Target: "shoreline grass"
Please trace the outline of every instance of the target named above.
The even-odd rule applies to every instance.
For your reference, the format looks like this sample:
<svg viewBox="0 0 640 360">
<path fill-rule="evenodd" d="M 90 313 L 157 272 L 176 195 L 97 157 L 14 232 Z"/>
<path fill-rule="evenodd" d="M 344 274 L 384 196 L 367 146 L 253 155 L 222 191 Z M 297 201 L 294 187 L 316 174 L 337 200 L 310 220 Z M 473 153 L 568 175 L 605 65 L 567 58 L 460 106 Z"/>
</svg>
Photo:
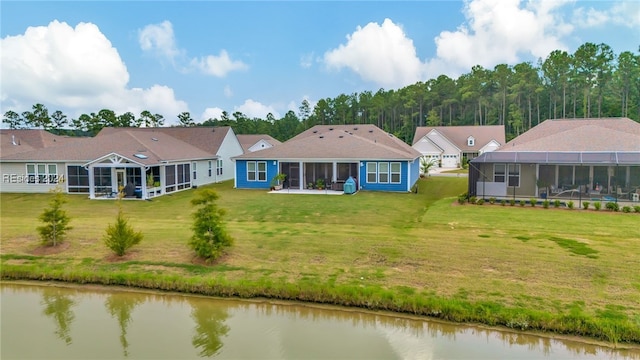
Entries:
<svg viewBox="0 0 640 360">
<path fill-rule="evenodd" d="M 90 284 L 133 286 L 140 288 L 207 295 L 303 301 L 398 312 L 455 321 L 587 337 L 614 343 L 640 344 L 640 273 L 634 270 L 640 269 L 640 232 L 635 214 L 571 211 L 558 209 L 457 205 L 454 198 L 466 188 L 466 179 L 434 177 L 420 181 L 419 194 L 359 193 L 353 196 L 291 195 L 270 195 L 263 191 L 232 189 L 230 183 L 212 185 L 221 195 L 219 206 L 228 210 L 227 221 L 229 231 L 237 242 L 217 264 L 199 265 L 186 245 L 190 235 L 192 190 L 147 201 L 123 202 L 123 207 L 133 226 L 144 233 L 146 239 L 122 259 L 114 261 L 100 240 L 107 223 L 116 215 L 116 205 L 108 201 L 91 201 L 81 196 L 69 196 L 68 210 L 74 227 L 63 250 L 45 255 L 40 255 L 35 230 L 37 216 L 48 200 L 48 194 L 1 194 L 0 274 L 3 279 L 61 281 Z"/>
</svg>

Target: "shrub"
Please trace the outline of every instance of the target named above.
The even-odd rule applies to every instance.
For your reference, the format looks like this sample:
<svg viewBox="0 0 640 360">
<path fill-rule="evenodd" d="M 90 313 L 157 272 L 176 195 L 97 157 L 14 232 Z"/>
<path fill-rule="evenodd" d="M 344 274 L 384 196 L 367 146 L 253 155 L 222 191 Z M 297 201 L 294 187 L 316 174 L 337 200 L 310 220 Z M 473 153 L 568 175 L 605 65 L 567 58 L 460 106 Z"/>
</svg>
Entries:
<svg viewBox="0 0 640 360">
<path fill-rule="evenodd" d="M 189 245 L 195 251 L 196 255 L 207 260 L 212 260 L 218 258 L 222 253 L 225 247 L 231 246 L 233 240 L 227 233 L 222 219 L 225 213 L 224 209 L 219 209 L 215 203 L 219 196 L 213 189 L 202 189 L 195 192 L 195 197 L 191 200 L 191 204 L 197 208 L 193 215 L 194 221 L 192 228 L 193 230 L 193 235 Z"/>
<path fill-rule="evenodd" d="M 555 208 L 559 208 L 561 204 L 561 201 L 559 199 L 555 199 L 553 203 Z"/>
<path fill-rule="evenodd" d="M 584 210 L 588 210 L 590 203 L 589 201 L 584 201 L 582 204 Z"/>
<path fill-rule="evenodd" d="M 637 213 L 640 213 L 640 205 L 635 205 L 634 207 L 634 211 Z"/>
<path fill-rule="evenodd" d="M 531 207 L 535 207 L 535 206 L 537 202 L 536 198 L 533 198 L 533 197 L 529 199 Z"/>
<path fill-rule="evenodd" d="M 622 208 L 622 212 L 626 213 L 630 213 L 631 211 L 631 207 L 629 206 L 623 206 Z"/>
<path fill-rule="evenodd" d="M 606 208 L 607 209 L 615 212 L 619 211 L 619 207 L 618 203 L 614 202 L 607 202 L 605 206 Z"/>
<path fill-rule="evenodd" d="M 491 204 L 495 204 L 496 200 L 496 198 L 494 197 L 490 197 L 489 199 L 489 203 Z"/>
<path fill-rule="evenodd" d="M 567 204 L 567 207 L 572 210 L 573 208 L 574 210 L 574 203 L 573 201 L 569 201 Z"/>
<path fill-rule="evenodd" d="M 519 202 L 520 206 L 524 207 L 526 203 L 526 201 L 524 200 L 519 200 Z"/>
<path fill-rule="evenodd" d="M 56 187 L 54 191 L 54 196 L 51 200 L 48 206 L 39 217 L 40 221 L 45 224 L 36 228 L 44 245 L 55 246 L 63 241 L 68 230 L 73 229 L 69 225 L 70 219 L 65 210 L 62 209 L 62 206 L 66 201 L 60 187 Z"/>
<path fill-rule="evenodd" d="M 511 199 L 510 201 L 510 205 L 513 206 L 515 206 L 516 202 L 514 199 Z"/>
<path fill-rule="evenodd" d="M 550 201 L 546 199 L 544 200 L 543 200 L 542 204 L 543 208 L 547 209 L 549 208 L 550 202 Z"/>
<path fill-rule="evenodd" d="M 484 199 L 480 198 L 481 199 L 477 199 L 476 202 L 477 205 L 483 205 L 484 203 Z"/>
<path fill-rule="evenodd" d="M 500 202 L 502 206 L 505 206 L 506 204 L 506 200 L 504 199 L 503 198 Z"/>
<path fill-rule="evenodd" d="M 593 203 L 594 209 L 597 211 L 601 209 L 601 202 L 600 202 L 597 201 Z"/>
<path fill-rule="evenodd" d="M 476 203 L 477 199 L 477 197 L 473 196 L 472 195 L 469 199 L 469 203 L 474 204 Z"/>
<path fill-rule="evenodd" d="M 461 194 L 458 197 L 458 203 L 460 204 L 464 204 L 468 199 L 468 193 L 466 192 Z"/>
<path fill-rule="evenodd" d="M 136 232 L 125 217 L 119 199 L 118 201 L 118 213 L 114 224 L 109 224 L 106 229 L 106 233 L 104 240 L 105 245 L 117 255 L 122 256 L 126 253 L 129 248 L 141 242 L 143 236 L 141 232 Z"/>
</svg>

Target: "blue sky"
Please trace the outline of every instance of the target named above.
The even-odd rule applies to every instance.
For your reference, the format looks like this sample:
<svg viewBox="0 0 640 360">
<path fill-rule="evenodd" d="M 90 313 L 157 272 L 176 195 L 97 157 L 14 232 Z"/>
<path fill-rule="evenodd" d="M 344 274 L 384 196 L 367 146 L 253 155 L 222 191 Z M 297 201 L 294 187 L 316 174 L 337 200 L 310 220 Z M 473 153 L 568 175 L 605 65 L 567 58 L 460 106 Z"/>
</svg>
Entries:
<svg viewBox="0 0 640 360">
<path fill-rule="evenodd" d="M 167 125 L 175 124 L 177 114 L 188 110 L 196 122 L 218 117 L 223 110 L 231 113 L 239 111 L 250 117 L 265 117 L 270 111 L 277 119 L 290 110 L 297 111 L 304 98 L 314 105 L 319 99 L 357 92 L 395 89 L 444 74 L 456 77 L 478 64 L 490 69 L 500 63 L 514 64 L 546 57 L 551 50 L 560 49 L 573 53 L 584 42 L 607 43 L 617 54 L 623 51 L 637 52 L 640 44 L 640 4 L 637 0 L 603 1 L 542 0 L 538 1 L 500 0 L 470 0 L 466 1 L 281 1 L 179 1 L 80 1 L 62 2 L 4 1 L 0 3 L 1 111 L 25 111 L 36 103 L 43 103 L 52 111 L 59 109 L 71 117 L 108 108 L 120 114 L 128 110 L 138 115 L 143 109 L 164 115 Z"/>
</svg>

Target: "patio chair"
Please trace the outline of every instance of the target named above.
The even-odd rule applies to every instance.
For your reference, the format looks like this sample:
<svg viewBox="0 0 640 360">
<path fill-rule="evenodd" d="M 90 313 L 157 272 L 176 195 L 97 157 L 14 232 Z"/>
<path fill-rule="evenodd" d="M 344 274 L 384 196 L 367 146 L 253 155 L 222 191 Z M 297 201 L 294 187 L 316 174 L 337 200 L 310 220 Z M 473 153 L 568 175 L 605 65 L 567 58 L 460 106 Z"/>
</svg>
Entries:
<svg viewBox="0 0 640 360">
<path fill-rule="evenodd" d="M 620 198 L 628 198 L 630 196 L 630 192 L 623 192 L 622 188 L 618 187 L 616 190 L 617 197 Z"/>
</svg>

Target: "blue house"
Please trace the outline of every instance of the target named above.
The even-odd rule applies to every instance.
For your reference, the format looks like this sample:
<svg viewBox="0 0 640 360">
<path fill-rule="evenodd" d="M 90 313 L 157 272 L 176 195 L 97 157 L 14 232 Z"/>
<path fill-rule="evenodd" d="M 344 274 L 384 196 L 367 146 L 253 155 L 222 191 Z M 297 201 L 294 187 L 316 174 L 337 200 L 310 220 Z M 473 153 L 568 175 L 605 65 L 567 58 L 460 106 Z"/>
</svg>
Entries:
<svg viewBox="0 0 640 360">
<path fill-rule="evenodd" d="M 344 182 L 350 177 L 355 178 L 358 190 L 408 192 L 419 178 L 421 153 L 399 139 L 373 125 L 317 125 L 287 141 L 270 148 L 235 157 L 235 187 L 247 189 L 270 189 L 274 184 L 273 179 L 279 172 L 287 175 L 283 185 L 287 189 L 300 189 L 324 187 L 334 190 L 342 190 Z"/>
</svg>

